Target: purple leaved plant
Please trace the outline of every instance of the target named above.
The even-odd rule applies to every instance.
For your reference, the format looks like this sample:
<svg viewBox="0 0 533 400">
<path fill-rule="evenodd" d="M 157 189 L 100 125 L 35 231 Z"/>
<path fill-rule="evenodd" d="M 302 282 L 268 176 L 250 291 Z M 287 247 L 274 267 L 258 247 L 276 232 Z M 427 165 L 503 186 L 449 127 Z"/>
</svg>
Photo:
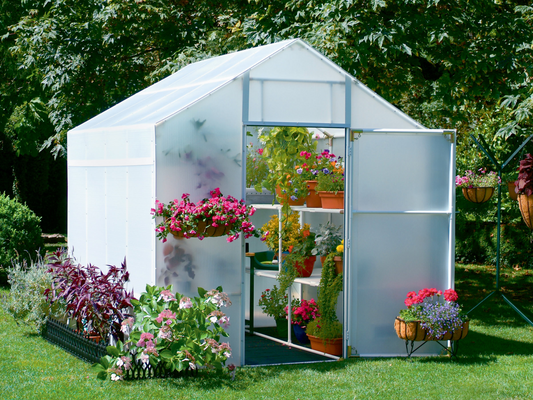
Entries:
<svg viewBox="0 0 533 400">
<path fill-rule="evenodd" d="M 98 267 L 91 265 L 84 266 L 75 262 L 63 248 L 53 253 L 48 260 L 48 272 L 52 274 L 52 287 L 44 292 L 50 302 L 65 301 L 68 317 L 75 319 L 79 328 L 88 333 L 96 332 L 106 341 L 109 334 L 116 339 L 121 337 L 121 323 L 128 315 L 128 309 L 132 307 L 133 291 L 129 292 L 125 289 L 125 285 L 129 278 L 129 273 L 126 269 L 125 260 L 120 267 L 109 265 L 107 273 L 103 273 Z"/>
</svg>

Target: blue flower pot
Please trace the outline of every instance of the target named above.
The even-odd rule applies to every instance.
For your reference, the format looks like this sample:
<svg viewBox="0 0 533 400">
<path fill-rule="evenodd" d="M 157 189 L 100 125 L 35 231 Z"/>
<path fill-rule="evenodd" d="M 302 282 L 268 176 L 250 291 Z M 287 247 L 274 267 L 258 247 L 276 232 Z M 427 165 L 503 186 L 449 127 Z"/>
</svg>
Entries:
<svg viewBox="0 0 533 400">
<path fill-rule="evenodd" d="M 302 344 L 308 344 L 311 342 L 310 341 L 306 334 L 306 329 L 301 327 L 300 325 L 293 325 L 293 331 L 297 340 Z"/>
</svg>

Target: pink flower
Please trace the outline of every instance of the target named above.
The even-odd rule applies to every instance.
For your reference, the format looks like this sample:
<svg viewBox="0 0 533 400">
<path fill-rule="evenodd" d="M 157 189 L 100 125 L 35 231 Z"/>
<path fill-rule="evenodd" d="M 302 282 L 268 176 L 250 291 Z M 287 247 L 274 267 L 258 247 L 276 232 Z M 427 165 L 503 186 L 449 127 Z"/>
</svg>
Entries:
<svg viewBox="0 0 533 400">
<path fill-rule="evenodd" d="M 146 333 L 142 333 L 140 339 L 137 343 L 136 346 L 139 347 L 144 347 L 150 344 L 153 344 L 152 339 L 154 338 L 153 334 L 145 332 Z"/>
<path fill-rule="evenodd" d="M 164 321 L 166 318 L 165 324 L 169 325 L 173 322 L 171 321 L 176 319 L 176 314 L 171 311 L 172 310 L 167 309 L 165 310 L 163 310 L 156 319 L 157 322 L 159 323 L 163 323 L 163 319 Z"/>
<path fill-rule="evenodd" d="M 191 299 L 187 297 L 182 297 L 179 304 L 179 308 L 182 309 L 188 309 L 193 307 L 193 305 Z"/>
<path fill-rule="evenodd" d="M 169 290 L 163 290 L 161 293 L 161 297 L 164 301 L 168 302 L 172 301 L 176 301 L 174 294 Z"/>
</svg>

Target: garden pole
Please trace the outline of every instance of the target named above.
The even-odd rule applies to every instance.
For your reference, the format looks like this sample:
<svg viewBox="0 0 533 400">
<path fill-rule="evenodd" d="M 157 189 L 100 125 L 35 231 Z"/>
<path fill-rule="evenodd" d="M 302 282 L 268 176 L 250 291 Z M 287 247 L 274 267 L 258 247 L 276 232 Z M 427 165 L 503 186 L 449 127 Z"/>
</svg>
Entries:
<svg viewBox="0 0 533 400">
<path fill-rule="evenodd" d="M 500 290 L 499 278 L 500 272 L 500 257 L 501 223 L 501 180 L 502 172 L 512 159 L 519 153 L 532 137 L 532 135 L 528 136 L 524 141 L 501 166 L 489 152 L 488 147 L 484 139 L 480 136 L 481 143 L 471 134 L 469 134 L 479 148 L 483 151 L 498 170 L 499 183 L 498 186 L 497 221 L 497 237 L 496 260 L 496 289 L 490 293 L 467 313 L 468 315 L 472 312 L 480 305 L 487 300 L 493 295 L 497 293 L 510 305 L 512 309 L 530 325 L 533 326 L 533 322 L 524 314 L 508 299 L 504 295 Z"/>
</svg>

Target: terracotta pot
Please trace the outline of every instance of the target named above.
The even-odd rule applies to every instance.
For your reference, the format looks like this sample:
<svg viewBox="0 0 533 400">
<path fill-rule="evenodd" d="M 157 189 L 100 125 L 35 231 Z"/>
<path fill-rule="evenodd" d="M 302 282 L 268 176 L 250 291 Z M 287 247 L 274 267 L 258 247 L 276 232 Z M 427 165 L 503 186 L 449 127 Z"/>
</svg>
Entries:
<svg viewBox="0 0 533 400">
<path fill-rule="evenodd" d="M 334 192 L 319 191 L 318 193 L 321 199 L 322 204 L 322 208 L 327 209 L 344 209 L 344 191 L 340 191 L 336 193 Z"/>
<path fill-rule="evenodd" d="M 312 181 L 307 181 L 307 187 L 309 191 L 309 193 L 306 199 L 306 206 L 309 208 L 321 208 L 322 206 L 321 199 L 320 197 L 315 190 L 315 188 L 318 182 L 314 180 L 310 180 Z"/>
<path fill-rule="evenodd" d="M 320 256 L 320 261 L 322 266 L 323 266 L 326 259 L 326 256 Z"/>
<path fill-rule="evenodd" d="M 427 331 L 421 327 L 421 321 L 406 322 L 397 316 L 394 326 L 397 334 L 400 339 L 416 341 L 425 341 L 448 340 L 458 340 L 462 339 L 467 335 L 469 328 L 469 321 L 466 321 L 461 328 L 450 333 L 446 333 L 444 336 L 437 338 L 433 338 L 429 336 Z"/>
<path fill-rule="evenodd" d="M 307 336 L 311 343 L 311 348 L 314 350 L 338 356 L 341 356 L 343 352 L 343 338 L 327 339 L 322 339 L 308 334 Z"/>
<path fill-rule="evenodd" d="M 295 267 L 298 273 L 299 277 L 310 277 L 312 273 L 314 268 L 314 264 L 316 261 L 316 256 L 310 256 L 304 260 L 303 267 L 299 262 L 295 263 Z"/>
<path fill-rule="evenodd" d="M 475 187 L 473 188 L 462 188 L 462 192 L 465 199 L 471 202 L 476 203 L 483 203 L 489 200 L 492 196 L 494 192 L 494 187 Z"/>
<path fill-rule="evenodd" d="M 533 229 L 533 195 L 528 196 L 524 194 L 517 194 L 518 202 L 522 217 L 529 229 Z"/>
<path fill-rule="evenodd" d="M 518 199 L 517 196 L 518 196 L 516 192 L 515 193 L 515 188 L 514 181 L 510 181 L 512 182 L 507 182 L 508 192 L 509 190 L 509 196 L 512 200 L 516 200 Z"/>
<path fill-rule="evenodd" d="M 335 256 L 334 259 L 336 272 L 339 274 L 343 273 L 343 257 L 339 256 Z"/>
<path fill-rule="evenodd" d="M 276 188 L 276 193 L 278 200 L 281 204 L 285 204 L 286 198 L 287 200 L 287 195 L 282 195 L 281 190 L 281 189 L 278 185 Z M 299 198 L 296 200 L 291 200 L 289 196 L 288 203 L 291 206 L 300 206 L 304 205 L 305 201 L 305 198 Z"/>
</svg>

